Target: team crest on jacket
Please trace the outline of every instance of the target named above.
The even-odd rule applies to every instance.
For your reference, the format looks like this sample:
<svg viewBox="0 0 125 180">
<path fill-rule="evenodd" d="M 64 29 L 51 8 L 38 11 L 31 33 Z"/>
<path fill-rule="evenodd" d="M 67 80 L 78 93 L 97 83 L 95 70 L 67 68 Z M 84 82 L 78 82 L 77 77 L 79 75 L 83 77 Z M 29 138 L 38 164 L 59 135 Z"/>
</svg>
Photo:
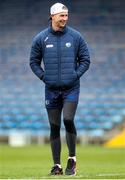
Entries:
<svg viewBox="0 0 125 180">
<path fill-rule="evenodd" d="M 67 48 L 71 47 L 71 43 L 69 42 L 68 41 L 65 45 L 67 46 L 65 47 L 69 47 Z"/>
</svg>

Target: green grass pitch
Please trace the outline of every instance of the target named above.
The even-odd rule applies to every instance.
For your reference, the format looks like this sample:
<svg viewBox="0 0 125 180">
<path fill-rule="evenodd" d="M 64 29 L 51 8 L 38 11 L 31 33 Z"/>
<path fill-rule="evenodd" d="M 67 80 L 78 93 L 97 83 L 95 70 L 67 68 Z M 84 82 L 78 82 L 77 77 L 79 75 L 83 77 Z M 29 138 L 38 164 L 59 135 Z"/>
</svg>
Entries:
<svg viewBox="0 0 125 180">
<path fill-rule="evenodd" d="M 116 148 L 116 149 L 111 148 L 107 148 L 96 146 L 89 146 L 77 145 L 77 175 L 73 177 L 68 177 L 64 175 L 62 176 L 48 176 L 48 174 L 53 164 L 52 161 L 50 147 L 49 145 L 34 145 L 23 147 L 17 148 L 13 148 L 6 145 L 0 145 L 0 179 L 36 179 L 125 179 L 125 149 Z M 63 171 L 65 169 L 67 158 L 67 148 L 65 144 L 63 144 L 62 147 L 62 153 L 61 155 Z"/>
</svg>

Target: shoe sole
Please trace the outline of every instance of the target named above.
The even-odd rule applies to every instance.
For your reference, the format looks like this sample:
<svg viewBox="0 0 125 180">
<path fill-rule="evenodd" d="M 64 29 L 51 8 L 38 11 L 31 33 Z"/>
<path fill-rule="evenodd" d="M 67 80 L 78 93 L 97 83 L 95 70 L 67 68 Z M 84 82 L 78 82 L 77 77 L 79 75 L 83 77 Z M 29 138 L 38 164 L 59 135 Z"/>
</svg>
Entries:
<svg viewBox="0 0 125 180">
<path fill-rule="evenodd" d="M 62 173 L 61 173 L 51 174 L 51 173 L 48 175 L 53 176 L 59 176 L 64 174 Z"/>
<path fill-rule="evenodd" d="M 75 176 L 76 175 L 76 171 L 74 174 L 69 174 L 65 173 L 66 176 Z"/>
</svg>

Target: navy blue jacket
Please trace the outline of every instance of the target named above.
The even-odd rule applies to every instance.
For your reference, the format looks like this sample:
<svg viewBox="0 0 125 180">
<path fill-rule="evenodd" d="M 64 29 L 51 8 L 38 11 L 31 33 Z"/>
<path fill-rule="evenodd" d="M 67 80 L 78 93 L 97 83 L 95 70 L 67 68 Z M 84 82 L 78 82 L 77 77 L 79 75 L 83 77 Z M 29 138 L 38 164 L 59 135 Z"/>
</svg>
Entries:
<svg viewBox="0 0 125 180">
<path fill-rule="evenodd" d="M 87 46 L 84 40 L 79 32 L 67 26 L 62 30 L 64 31 L 54 31 L 51 26 L 44 30 L 39 33 L 33 40 L 30 56 L 30 65 L 32 70 L 40 79 L 44 81 L 47 87 L 54 89 L 66 88 L 70 88 L 74 86 L 79 84 L 79 78 L 88 70 L 90 63 L 90 58 Z M 42 61 L 43 60 L 44 67 L 40 66 Z"/>
</svg>

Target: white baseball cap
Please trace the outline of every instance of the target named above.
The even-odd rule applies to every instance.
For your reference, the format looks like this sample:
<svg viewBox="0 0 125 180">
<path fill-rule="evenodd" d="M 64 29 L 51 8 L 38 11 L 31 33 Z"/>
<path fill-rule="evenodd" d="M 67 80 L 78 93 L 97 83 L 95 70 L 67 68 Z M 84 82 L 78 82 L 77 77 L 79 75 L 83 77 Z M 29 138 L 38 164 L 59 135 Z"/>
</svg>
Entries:
<svg viewBox="0 0 125 180">
<path fill-rule="evenodd" d="M 52 15 L 57 14 L 63 12 L 68 12 L 68 9 L 64 4 L 60 3 L 56 3 L 50 7 L 50 14 Z"/>
</svg>

